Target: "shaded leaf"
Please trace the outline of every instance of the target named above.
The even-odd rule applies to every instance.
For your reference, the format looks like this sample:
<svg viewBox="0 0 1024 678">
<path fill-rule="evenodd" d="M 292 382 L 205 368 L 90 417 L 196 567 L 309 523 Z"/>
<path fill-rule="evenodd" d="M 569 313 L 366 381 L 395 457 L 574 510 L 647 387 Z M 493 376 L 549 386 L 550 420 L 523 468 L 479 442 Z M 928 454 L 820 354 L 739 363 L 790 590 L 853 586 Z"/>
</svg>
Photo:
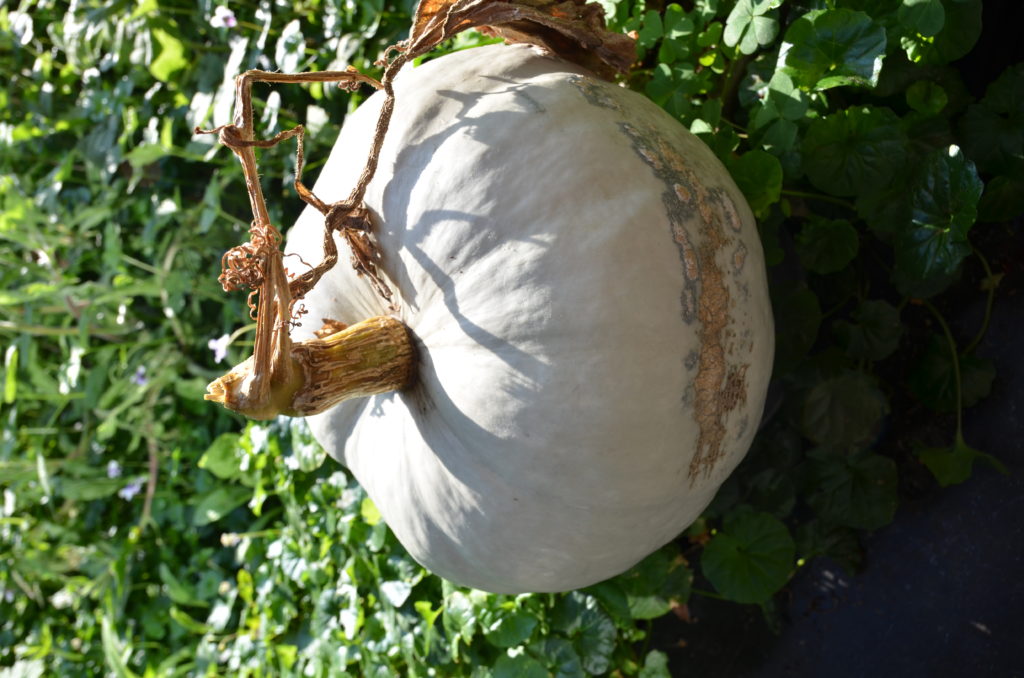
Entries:
<svg viewBox="0 0 1024 678">
<path fill-rule="evenodd" d="M 671 678 L 668 663 L 668 657 L 664 652 L 657 650 L 650 650 L 644 660 L 644 664 L 638 674 L 638 678 Z"/>
<path fill-rule="evenodd" d="M 929 80 L 919 80 L 911 85 L 907 90 L 905 95 L 908 105 L 915 110 L 926 115 L 937 115 L 946 107 L 948 100 L 945 90 L 938 84 Z"/>
<path fill-rule="evenodd" d="M 903 0 L 897 14 L 899 21 L 908 31 L 927 37 L 935 36 L 943 27 L 945 23 L 945 11 L 941 0 Z"/>
<path fill-rule="evenodd" d="M 909 375 L 908 383 L 913 394 L 926 406 L 938 412 L 955 412 L 957 408 L 956 391 L 956 378 L 957 366 L 954 362 L 954 357 L 945 338 L 938 334 L 932 334 Z M 958 356 L 962 395 L 962 406 L 966 408 L 974 405 L 988 395 L 995 377 L 995 368 L 992 362 L 972 354 Z"/>
<path fill-rule="evenodd" d="M 798 365 L 815 343 L 818 333 L 822 317 L 820 305 L 816 295 L 807 286 L 788 287 L 772 288 L 772 304 L 777 335 L 775 354 L 776 371 L 782 373 Z"/>
<path fill-rule="evenodd" d="M 795 544 L 786 526 L 769 514 L 746 511 L 735 511 L 727 516 L 723 528 L 706 546 L 701 557 L 702 572 L 720 593 L 731 600 L 742 603 L 763 603 L 788 581 L 795 559 Z"/>
<path fill-rule="evenodd" d="M 753 211 L 759 215 L 765 213 L 771 205 L 778 202 L 782 186 L 783 174 L 781 165 L 776 157 L 764 151 L 753 150 L 730 160 L 728 167 L 732 177 L 747 199 Z"/>
<path fill-rule="evenodd" d="M 241 486 L 222 486 L 215 489 L 201 498 L 194 511 L 193 522 L 194 526 L 202 526 L 217 521 L 246 502 L 251 496 L 251 490 Z"/>
<path fill-rule="evenodd" d="M 813 442 L 845 448 L 856 448 L 865 446 L 877 436 L 883 419 L 889 409 L 885 397 L 867 376 L 859 372 L 848 371 L 819 383 L 807 394 L 804 404 L 801 425 L 802 433 Z"/>
<path fill-rule="evenodd" d="M 902 332 L 899 310 L 883 300 L 867 300 L 852 314 L 853 323 L 841 320 L 835 323 L 835 331 L 839 342 L 852 358 L 877 361 L 886 358 L 897 349 Z"/>
<path fill-rule="evenodd" d="M 859 248 L 859 236 L 855 228 L 847 220 L 833 220 L 813 218 L 805 222 L 796 239 L 796 249 L 803 266 L 810 271 L 821 274 L 833 273 L 843 269 L 855 258 Z"/>
<path fill-rule="evenodd" d="M 897 505 L 897 468 L 892 460 L 877 454 L 863 454 L 852 457 L 832 454 L 810 460 L 812 492 L 807 501 L 823 520 L 836 525 L 868 530 L 880 528 L 892 521 Z"/>
<path fill-rule="evenodd" d="M 813 185 L 830 194 L 843 196 L 869 193 L 881 189 L 892 182 L 902 163 L 906 140 L 897 116 L 889 109 L 864 106 L 842 110 L 811 122 L 804 140 L 802 153 L 804 169 Z"/>
</svg>

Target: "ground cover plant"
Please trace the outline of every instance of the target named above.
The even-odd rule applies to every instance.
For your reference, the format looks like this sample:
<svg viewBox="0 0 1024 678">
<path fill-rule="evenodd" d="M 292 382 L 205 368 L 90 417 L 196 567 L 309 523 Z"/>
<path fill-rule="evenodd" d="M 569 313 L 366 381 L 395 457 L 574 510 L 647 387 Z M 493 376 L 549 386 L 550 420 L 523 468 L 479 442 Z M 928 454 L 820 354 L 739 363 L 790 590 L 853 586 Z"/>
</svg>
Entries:
<svg viewBox="0 0 1024 678">
<path fill-rule="evenodd" d="M 759 606 L 774 620 L 777 594 L 806 561 L 824 554 L 857 569 L 862 535 L 890 523 L 908 486 L 967 482 L 976 463 L 1002 466 L 991 450 L 975 450 L 961 432 L 962 411 L 986 397 L 995 374 L 990 362 L 976 352 L 988 314 L 971 333 L 955 333 L 944 315 L 950 297 L 976 296 L 990 305 L 1002 277 L 983 235 L 1024 212 L 1024 110 L 1013 94 L 1024 88 L 1024 65 L 1008 65 L 985 83 L 967 82 L 955 64 L 973 50 L 981 29 L 981 0 L 694 1 L 675 4 L 605 2 L 611 27 L 638 35 L 637 63 L 627 81 L 680 119 L 722 157 L 755 210 L 770 265 L 778 334 L 774 397 L 754 448 L 702 519 L 685 534 L 626 574 L 585 590 L 561 595 L 494 596 L 452 586 L 425 572 L 405 555 L 359 487 L 313 443 L 300 419 L 250 424 L 202 401 L 205 384 L 248 352 L 244 294 L 225 299 L 216 281 L 221 254 L 248 230 L 248 204 L 240 171 L 230 154 L 190 130 L 228 122 L 234 74 L 248 67 L 294 71 L 354 66 L 370 74 L 379 51 L 403 37 L 411 5 L 314 1 L 240 7 L 158 1 L 75 4 L 27 1 L 0 6 L 0 58 L 9 77 L 0 94 L 0 342 L 4 357 L 0 412 L 0 675 L 416 675 L 475 676 L 670 675 L 665 654 L 648 642 L 650 624 L 698 594 Z M 304 122 L 310 177 L 333 142 L 333 130 L 361 97 L 314 85 L 257 91 L 258 128 L 268 134 Z M 300 206 L 291 188 L 294 152 L 284 145 L 260 155 L 273 223 L 290 224 Z M 920 440 L 899 436 L 902 419 L 930 412 L 938 424 Z M 445 48 L 454 50 L 486 40 L 465 34 Z"/>
</svg>

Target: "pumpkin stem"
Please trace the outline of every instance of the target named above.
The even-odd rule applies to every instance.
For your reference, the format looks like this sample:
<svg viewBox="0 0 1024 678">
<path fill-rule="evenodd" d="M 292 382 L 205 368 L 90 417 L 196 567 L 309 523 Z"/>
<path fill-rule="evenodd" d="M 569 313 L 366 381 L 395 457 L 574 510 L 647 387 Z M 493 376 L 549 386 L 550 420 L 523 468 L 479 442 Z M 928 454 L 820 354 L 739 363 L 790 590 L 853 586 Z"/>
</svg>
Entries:
<svg viewBox="0 0 1024 678">
<path fill-rule="evenodd" d="M 389 316 L 378 316 L 339 330 L 338 324 L 328 320 L 325 336 L 293 344 L 286 359 L 280 361 L 281 369 L 268 375 L 258 373 L 253 356 L 210 384 L 205 399 L 215 401 L 232 410 L 254 419 L 271 419 L 279 415 L 294 416 L 308 416 L 322 412 L 345 400 L 398 390 L 408 385 L 414 373 L 414 352 L 409 332 L 401 321 Z M 260 398 L 251 395 L 253 381 L 260 381 L 268 386 Z"/>
</svg>

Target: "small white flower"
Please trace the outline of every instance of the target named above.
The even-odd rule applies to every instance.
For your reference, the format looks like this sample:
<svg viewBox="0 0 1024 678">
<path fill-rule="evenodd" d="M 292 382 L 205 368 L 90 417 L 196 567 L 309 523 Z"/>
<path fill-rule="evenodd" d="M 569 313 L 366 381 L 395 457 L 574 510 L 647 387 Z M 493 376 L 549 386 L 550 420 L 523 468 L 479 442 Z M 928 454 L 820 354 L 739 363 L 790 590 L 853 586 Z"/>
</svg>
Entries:
<svg viewBox="0 0 1024 678">
<path fill-rule="evenodd" d="M 137 479 L 122 487 L 118 492 L 118 496 L 126 501 L 130 501 L 142 490 L 142 479 Z"/>
<path fill-rule="evenodd" d="M 234 28 L 237 24 L 237 18 L 231 10 L 224 6 L 217 6 L 214 15 L 210 20 L 210 25 L 216 28 Z"/>
<path fill-rule="evenodd" d="M 214 354 L 215 363 L 220 363 L 226 358 L 228 345 L 230 344 L 230 337 L 227 333 L 218 338 L 209 340 L 208 347 Z"/>
<path fill-rule="evenodd" d="M 107 476 L 112 479 L 119 478 L 122 474 L 122 468 L 120 464 L 115 460 L 110 460 L 107 465 Z"/>
<path fill-rule="evenodd" d="M 34 33 L 33 20 L 29 14 L 17 11 L 8 13 L 8 19 L 11 31 L 19 44 L 23 46 L 28 44 L 34 38 Z"/>
<path fill-rule="evenodd" d="M 52 596 L 51 596 L 50 601 L 53 606 L 58 609 L 62 609 L 70 606 L 73 602 L 73 598 L 70 592 L 65 589 L 61 589 Z"/>
<path fill-rule="evenodd" d="M 9 589 L 5 589 L 3 595 L 4 601 L 8 603 L 13 603 L 15 598 L 14 591 Z"/>
<path fill-rule="evenodd" d="M 254 425 L 250 428 L 249 435 L 253 453 L 257 453 L 262 451 L 269 437 L 269 433 L 268 429 L 263 427 Z"/>
</svg>

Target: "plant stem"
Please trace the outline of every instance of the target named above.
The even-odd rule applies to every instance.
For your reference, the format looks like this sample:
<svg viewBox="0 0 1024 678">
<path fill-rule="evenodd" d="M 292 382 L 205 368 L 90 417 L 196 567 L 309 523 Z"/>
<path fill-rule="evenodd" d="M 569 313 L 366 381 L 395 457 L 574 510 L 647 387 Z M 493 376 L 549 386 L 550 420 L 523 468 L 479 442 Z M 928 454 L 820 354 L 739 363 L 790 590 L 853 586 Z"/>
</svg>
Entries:
<svg viewBox="0 0 1024 678">
<path fill-rule="evenodd" d="M 978 258 L 985 270 L 986 278 L 989 282 L 989 287 L 985 310 L 981 326 L 977 334 L 964 350 L 963 353 L 968 354 L 974 350 L 987 332 L 990 323 L 992 310 L 993 309 L 996 285 L 993 281 L 993 276 L 991 268 L 987 260 L 979 250 L 974 249 L 974 253 Z"/>
<path fill-rule="evenodd" d="M 964 444 L 962 432 L 962 383 L 958 348 L 948 324 L 940 312 L 928 300 L 922 300 L 922 304 L 931 312 L 942 329 L 951 353 L 954 369 L 956 401 L 956 441 Z"/>
</svg>

